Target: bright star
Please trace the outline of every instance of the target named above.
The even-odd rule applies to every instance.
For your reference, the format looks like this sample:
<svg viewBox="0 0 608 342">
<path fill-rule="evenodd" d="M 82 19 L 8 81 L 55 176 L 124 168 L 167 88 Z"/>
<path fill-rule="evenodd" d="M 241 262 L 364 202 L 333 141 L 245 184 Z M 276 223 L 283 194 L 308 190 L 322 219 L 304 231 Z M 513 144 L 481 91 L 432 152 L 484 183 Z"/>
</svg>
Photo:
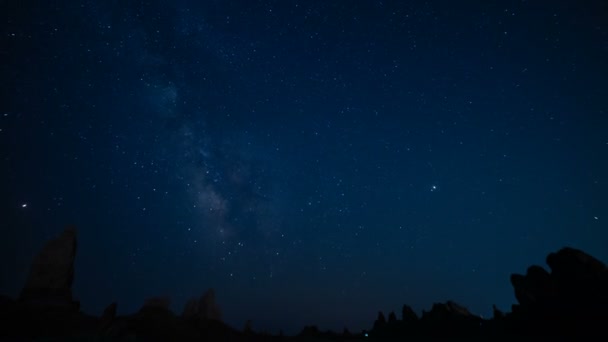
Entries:
<svg viewBox="0 0 608 342">
<path fill-rule="evenodd" d="M 28 204 L 27 206 L 27 203 L 25 203 L 20 206 L 23 208 L 27 208 Z"/>
</svg>

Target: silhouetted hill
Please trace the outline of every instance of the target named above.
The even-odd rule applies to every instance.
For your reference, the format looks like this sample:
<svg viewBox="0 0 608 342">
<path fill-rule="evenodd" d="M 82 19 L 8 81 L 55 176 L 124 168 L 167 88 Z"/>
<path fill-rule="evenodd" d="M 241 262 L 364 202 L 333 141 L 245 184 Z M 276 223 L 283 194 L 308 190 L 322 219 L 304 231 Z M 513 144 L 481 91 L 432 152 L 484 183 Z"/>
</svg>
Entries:
<svg viewBox="0 0 608 342">
<path fill-rule="evenodd" d="M 68 228 L 57 238 L 47 243 L 32 264 L 29 276 L 18 300 L 0 296 L 0 340 L 54 340 L 185 341 L 289 341 L 413 340 L 418 341 L 441 339 L 492 340 L 518 340 L 530 338 L 536 340 L 576 340 L 591 338 L 595 340 L 608 340 L 608 333 L 605 327 L 608 323 L 608 271 L 605 264 L 580 250 L 566 247 L 546 257 L 550 272 L 539 266 L 530 266 L 525 275 L 513 274 L 511 278 L 518 304 L 513 305 L 512 312 L 503 313 L 494 307 L 494 318 L 484 319 L 471 313 L 464 307 L 454 302 L 436 303 L 419 318 L 409 306 L 404 304 L 400 320 L 393 311 L 386 318 L 381 311 L 371 330 L 353 334 L 346 330 L 340 334 L 329 331 L 322 332 L 316 326 L 306 326 L 297 336 L 289 337 L 255 333 L 249 321 L 241 332 L 221 322 L 221 312 L 212 289 L 186 303 L 183 313 L 178 316 L 169 310 L 169 299 L 161 297 L 149 298 L 139 311 L 131 315 L 117 316 L 117 303 L 111 303 L 100 317 L 84 314 L 79 309 L 79 303 L 72 298 L 72 285 L 77 244 L 75 228 Z"/>
</svg>

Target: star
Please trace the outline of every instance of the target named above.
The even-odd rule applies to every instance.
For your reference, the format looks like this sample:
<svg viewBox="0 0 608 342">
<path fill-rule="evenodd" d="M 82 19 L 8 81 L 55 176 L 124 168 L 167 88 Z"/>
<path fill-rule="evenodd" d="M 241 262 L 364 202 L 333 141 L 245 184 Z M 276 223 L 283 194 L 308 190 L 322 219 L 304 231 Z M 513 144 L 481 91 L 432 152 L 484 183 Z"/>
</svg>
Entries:
<svg viewBox="0 0 608 342">
<path fill-rule="evenodd" d="M 21 203 L 21 208 L 27 208 L 28 206 L 28 204 L 27 203 L 23 203 L 22 205 Z"/>
</svg>

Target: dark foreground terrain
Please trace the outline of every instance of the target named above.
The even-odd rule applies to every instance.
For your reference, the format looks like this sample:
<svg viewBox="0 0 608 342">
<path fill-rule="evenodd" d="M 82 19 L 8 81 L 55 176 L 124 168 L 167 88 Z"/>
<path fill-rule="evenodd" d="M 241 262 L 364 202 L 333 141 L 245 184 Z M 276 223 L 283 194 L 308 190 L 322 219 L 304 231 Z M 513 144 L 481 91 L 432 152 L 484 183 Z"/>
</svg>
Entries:
<svg viewBox="0 0 608 342">
<path fill-rule="evenodd" d="M 109 304 L 101 316 L 90 316 L 79 311 L 79 302 L 72 298 L 72 285 L 77 244 L 75 228 L 68 228 L 57 238 L 47 243 L 33 262 L 28 279 L 18 299 L 0 296 L 0 340 L 5 341 L 114 341 L 350 341 L 357 340 L 410 341 L 443 340 L 483 341 L 492 340 L 528 340 L 532 341 L 579 340 L 608 341 L 608 271 L 605 264 L 580 250 L 565 248 L 548 256 L 546 261 L 551 271 L 538 266 L 530 266 L 525 275 L 512 274 L 511 281 L 519 304 L 513 305 L 511 312 L 504 313 L 494 308 L 494 318 L 483 319 L 470 313 L 467 309 L 453 302 L 437 303 L 420 317 L 405 304 L 399 318 L 394 312 L 385 317 L 381 311 L 370 330 L 356 333 L 344 332 L 322 332 L 313 326 L 304 327 L 301 333 L 296 336 L 269 335 L 254 332 L 248 323 L 241 332 L 223 323 L 213 290 L 208 290 L 202 297 L 189 300 L 180 316 L 170 311 L 168 298 L 150 298 L 136 314 L 118 317 L 116 303 Z"/>
</svg>

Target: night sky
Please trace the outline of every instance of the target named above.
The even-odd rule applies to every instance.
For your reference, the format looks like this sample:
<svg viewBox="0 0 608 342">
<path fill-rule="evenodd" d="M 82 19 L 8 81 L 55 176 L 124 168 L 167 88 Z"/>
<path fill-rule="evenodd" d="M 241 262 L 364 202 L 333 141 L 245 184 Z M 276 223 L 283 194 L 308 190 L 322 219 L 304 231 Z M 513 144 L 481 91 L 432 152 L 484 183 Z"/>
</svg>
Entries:
<svg viewBox="0 0 608 342">
<path fill-rule="evenodd" d="M 0 63 L 2 98 L 0 102 L 0 292 L 17 297 L 36 251 L 70 224 L 77 225 L 79 236 L 74 291 L 84 313 L 99 314 L 114 300 L 122 314 L 136 312 L 149 296 L 168 295 L 174 311 L 180 314 L 186 300 L 214 287 L 226 322 L 239 329 L 251 318 L 255 330 L 296 332 L 309 323 L 339 331 L 370 328 L 379 310 L 399 312 L 406 302 L 419 313 L 434 303 L 451 299 L 486 317 L 494 304 L 506 311 L 515 301 L 508 275 L 544 261 L 547 254 L 568 244 L 608 262 L 608 62 L 608 4 L 604 1 L 430 1 L 224 0 L 75 1 L 0 1 Z"/>
</svg>

